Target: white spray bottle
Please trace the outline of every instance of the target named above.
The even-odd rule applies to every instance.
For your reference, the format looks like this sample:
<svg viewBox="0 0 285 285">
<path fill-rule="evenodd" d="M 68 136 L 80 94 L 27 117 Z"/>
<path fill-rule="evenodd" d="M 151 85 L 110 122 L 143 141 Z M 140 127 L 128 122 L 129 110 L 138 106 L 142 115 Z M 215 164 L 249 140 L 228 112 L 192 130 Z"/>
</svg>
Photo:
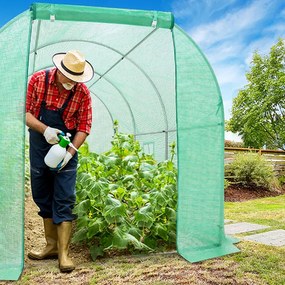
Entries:
<svg viewBox="0 0 285 285">
<path fill-rule="evenodd" d="M 59 143 L 52 146 L 46 155 L 44 159 L 44 161 L 48 167 L 49 166 L 52 169 L 57 169 L 57 168 L 60 163 L 64 158 L 66 154 L 66 148 L 68 145 L 72 146 L 77 152 L 77 150 L 73 145 L 70 140 L 70 136 L 71 136 L 68 132 L 65 136 L 60 134 L 59 137 L 60 140 Z"/>
</svg>

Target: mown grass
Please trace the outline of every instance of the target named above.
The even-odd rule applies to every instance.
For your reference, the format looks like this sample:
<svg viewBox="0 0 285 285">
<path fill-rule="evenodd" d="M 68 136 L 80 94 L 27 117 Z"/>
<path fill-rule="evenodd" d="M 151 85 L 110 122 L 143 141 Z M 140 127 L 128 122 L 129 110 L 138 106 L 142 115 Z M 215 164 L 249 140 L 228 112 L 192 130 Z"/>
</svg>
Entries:
<svg viewBox="0 0 285 285">
<path fill-rule="evenodd" d="M 247 242 L 243 241 L 237 245 L 241 250 L 240 254 L 233 255 L 225 258 L 225 260 L 229 259 L 240 264 L 237 270 L 237 274 L 241 275 L 251 272 L 258 275 L 261 282 L 271 285 L 285 284 L 285 246 L 279 247 L 265 245 L 252 242 Z M 280 229 L 285 229 L 285 195 L 265 198 L 241 202 L 225 202 L 225 218 L 238 222 L 247 222 L 260 224 L 269 226 L 269 228 L 257 232 L 262 232 Z M 253 233 L 240 234 L 240 238 L 242 241 L 242 236 Z"/>
<path fill-rule="evenodd" d="M 280 195 L 282 196 L 271 197 L 253 200 L 248 201 L 244 202 L 225 202 L 225 218 L 236 221 L 256 223 L 269 226 L 273 229 L 285 229 L 285 195 Z"/>
<path fill-rule="evenodd" d="M 237 276 L 242 276 L 252 274 L 258 277 L 259 284 L 278 285 L 285 284 L 285 247 L 280 247 L 268 246 L 251 242 L 241 242 L 238 246 L 241 250 L 241 252 L 237 254 L 225 257 L 224 260 L 230 260 L 238 264 L 236 271 Z"/>
</svg>

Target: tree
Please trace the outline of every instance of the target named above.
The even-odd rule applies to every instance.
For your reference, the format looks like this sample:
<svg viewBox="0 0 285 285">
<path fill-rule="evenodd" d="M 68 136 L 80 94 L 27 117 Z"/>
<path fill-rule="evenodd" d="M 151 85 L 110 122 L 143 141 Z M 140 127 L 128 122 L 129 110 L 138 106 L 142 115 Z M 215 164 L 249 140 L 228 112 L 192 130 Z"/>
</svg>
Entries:
<svg viewBox="0 0 285 285">
<path fill-rule="evenodd" d="M 244 88 L 240 90 L 237 96 L 233 101 L 232 112 L 232 116 L 226 125 L 226 129 L 240 135 L 244 142 L 245 146 L 259 148 L 265 145 L 269 148 L 279 148 L 285 150 L 285 39 L 279 39 L 277 43 L 271 47 L 269 55 L 262 56 L 258 52 L 254 52 L 250 70 L 246 75 L 248 83 Z"/>
</svg>

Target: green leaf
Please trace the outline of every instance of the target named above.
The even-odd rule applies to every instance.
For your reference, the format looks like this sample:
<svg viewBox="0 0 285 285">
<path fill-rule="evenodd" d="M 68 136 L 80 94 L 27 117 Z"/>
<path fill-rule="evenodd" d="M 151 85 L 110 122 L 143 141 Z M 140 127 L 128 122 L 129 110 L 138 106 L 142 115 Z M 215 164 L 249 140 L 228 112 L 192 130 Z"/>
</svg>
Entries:
<svg viewBox="0 0 285 285">
<path fill-rule="evenodd" d="M 112 192 L 115 197 L 121 200 L 122 200 L 125 195 L 126 193 L 127 195 L 127 193 L 126 189 L 122 187 L 118 187 L 115 191 Z"/>
<path fill-rule="evenodd" d="M 79 150 L 79 152 L 81 156 L 88 156 L 90 154 L 89 149 L 88 143 L 86 142 L 83 144 L 82 144 Z"/>
<path fill-rule="evenodd" d="M 110 220 L 114 220 L 109 218 L 117 218 L 117 221 L 121 220 L 126 214 L 126 212 L 125 205 L 121 203 L 122 202 L 109 196 L 108 197 L 106 201 L 106 206 L 103 211 L 103 215 L 110 223 Z"/>
<path fill-rule="evenodd" d="M 144 203 L 148 202 L 141 197 L 143 196 L 137 196 L 134 200 L 135 204 L 140 208 L 144 205 L 146 204 Z"/>
<path fill-rule="evenodd" d="M 138 225 L 144 225 L 148 227 L 150 227 L 153 223 L 155 219 L 154 220 L 154 216 L 152 212 L 152 209 L 151 205 L 147 205 L 147 206 L 140 208 L 135 214 L 135 219 Z"/>
<path fill-rule="evenodd" d="M 159 223 L 157 224 L 153 227 L 154 229 L 154 234 L 158 236 L 164 240 L 167 241 L 168 239 L 168 231 L 167 229 L 163 224 Z"/>
<path fill-rule="evenodd" d="M 142 235 L 142 231 L 137 227 L 131 226 L 128 231 L 128 233 L 132 235 L 138 239 L 140 239 Z"/>
<path fill-rule="evenodd" d="M 130 197 L 133 202 L 139 195 L 138 191 L 133 191 L 130 193 Z"/>
<path fill-rule="evenodd" d="M 125 183 L 131 181 L 133 181 L 135 179 L 134 175 L 126 175 L 125 177 L 124 175 L 122 182 Z"/>
<path fill-rule="evenodd" d="M 76 226 L 79 228 L 83 228 L 87 227 L 90 220 L 88 217 L 89 216 L 84 215 L 80 215 L 80 216 L 76 221 Z"/>
<path fill-rule="evenodd" d="M 136 168 L 137 162 L 128 162 L 128 163 L 125 167 L 126 171 L 132 173 L 133 173 Z"/>
<path fill-rule="evenodd" d="M 112 242 L 112 246 L 119 249 L 123 249 L 127 248 L 127 245 L 130 244 L 134 246 L 134 248 L 141 250 L 143 249 L 146 250 L 150 251 L 153 250 L 141 242 L 134 236 L 133 235 L 122 230 L 122 229 L 118 227 L 116 228 L 115 228 Z"/>
<path fill-rule="evenodd" d="M 86 213 L 88 213 L 91 205 L 90 200 L 87 199 L 80 202 L 80 203 L 75 206 L 75 212 L 80 215 Z"/>
<path fill-rule="evenodd" d="M 107 205 L 115 207 L 121 206 L 121 202 L 117 199 L 114 198 L 110 195 L 108 195 L 106 201 L 106 205 Z"/>
<path fill-rule="evenodd" d="M 172 221 L 176 221 L 176 211 L 173 209 L 169 207 L 166 207 L 165 212 L 166 215 L 168 219 Z"/>
<path fill-rule="evenodd" d="M 81 242 L 87 240 L 87 236 L 88 228 L 84 227 L 85 228 L 79 228 L 78 231 L 77 229 L 73 235 L 72 240 L 72 241 L 76 243 L 77 242 Z"/>
<path fill-rule="evenodd" d="M 130 155 L 126 156 L 123 160 L 125 162 L 135 162 L 135 164 L 138 160 L 138 159 L 137 155 Z"/>
<path fill-rule="evenodd" d="M 158 245 L 157 239 L 158 238 L 150 235 L 148 237 L 147 235 L 144 239 L 144 244 L 148 246 L 149 248 L 153 249 L 157 248 L 157 243 Z"/>
<path fill-rule="evenodd" d="M 153 250 L 146 245 L 141 242 L 134 236 L 128 233 L 124 233 L 124 239 L 128 241 L 128 243 L 132 244 L 135 248 L 135 249 L 144 250 L 152 251 Z"/>
<path fill-rule="evenodd" d="M 103 212 L 103 214 L 105 217 L 108 216 L 112 217 L 116 217 L 120 218 L 121 221 L 121 218 L 125 216 L 126 214 L 125 206 L 122 204 L 119 206 L 114 207 L 110 205 L 111 206 L 106 206 Z"/>
<path fill-rule="evenodd" d="M 155 201 L 158 205 L 163 206 L 167 205 L 169 199 L 169 195 L 168 197 L 165 192 L 157 190 L 158 191 L 153 191 L 151 194 L 151 201 Z"/>
<path fill-rule="evenodd" d="M 143 195 L 141 196 L 145 201 L 149 201 L 150 198 L 150 194 L 147 193 L 143 193 L 145 194 L 141 194 Z"/>
<path fill-rule="evenodd" d="M 101 218 L 94 218 L 93 221 L 90 222 L 88 226 L 88 231 L 87 235 L 88 239 L 90 239 L 94 237 L 97 234 L 105 230 L 105 229 L 107 225 L 105 221 Z"/>
<path fill-rule="evenodd" d="M 109 186 L 109 190 L 112 191 L 116 190 L 118 188 L 118 184 L 112 183 L 110 183 Z"/>
<path fill-rule="evenodd" d="M 89 183 L 92 183 L 93 181 L 93 180 L 92 176 L 88 173 L 82 172 L 83 173 L 79 173 L 77 176 L 77 182 L 84 185 L 85 187 L 89 185 Z"/>
<path fill-rule="evenodd" d="M 98 245 L 92 245 L 90 248 L 90 253 L 93 261 L 95 261 L 96 260 L 98 256 L 103 256 L 104 254 L 103 248 L 101 247 L 96 246 Z"/>
<path fill-rule="evenodd" d="M 98 197 L 102 196 L 104 197 L 109 191 L 109 184 L 104 181 L 92 181 L 92 183 L 89 183 L 89 184 L 86 189 L 91 199 L 98 199 Z"/>
<path fill-rule="evenodd" d="M 144 162 L 143 162 L 140 167 L 140 169 L 142 172 L 146 171 L 150 171 L 155 169 L 155 166 L 151 164 Z"/>
<path fill-rule="evenodd" d="M 107 167 L 114 167 L 120 163 L 120 159 L 117 155 L 113 154 L 105 155 L 102 154 L 99 159 L 99 161 L 100 161 Z"/>
<path fill-rule="evenodd" d="M 144 171 L 140 172 L 140 176 L 139 174 L 140 177 L 148 180 L 152 180 L 153 178 L 153 173 L 150 171 Z"/>
<path fill-rule="evenodd" d="M 112 243 L 112 247 L 119 249 L 123 249 L 127 248 L 127 246 L 129 241 L 125 238 L 124 233 L 119 227 L 115 228 L 113 235 Z"/>
</svg>

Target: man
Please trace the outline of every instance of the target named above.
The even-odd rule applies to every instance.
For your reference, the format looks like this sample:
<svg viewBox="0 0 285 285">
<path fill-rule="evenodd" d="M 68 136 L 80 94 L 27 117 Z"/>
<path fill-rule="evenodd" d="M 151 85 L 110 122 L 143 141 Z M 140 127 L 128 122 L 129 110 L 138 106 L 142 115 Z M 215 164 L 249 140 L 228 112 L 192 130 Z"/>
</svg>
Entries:
<svg viewBox="0 0 285 285">
<path fill-rule="evenodd" d="M 33 199 L 39 208 L 39 215 L 43 218 L 46 246 L 41 252 L 29 252 L 28 257 L 32 259 L 40 260 L 49 258 L 58 257 L 60 271 L 65 272 L 73 271 L 75 267 L 72 261 L 68 256 L 68 249 L 70 241 L 72 228 L 72 222 L 75 218 L 72 212 L 75 201 L 75 186 L 77 162 L 77 154 L 74 148 L 68 147 L 65 157 L 56 170 L 51 170 L 44 162 L 44 158 L 51 146 L 59 141 L 58 134 L 63 133 L 70 133 L 72 143 L 77 150 L 81 146 L 90 132 L 92 119 L 92 110 L 90 92 L 84 83 L 92 79 L 94 71 L 92 66 L 79 51 L 70 51 L 66 53 L 58 53 L 53 56 L 53 62 L 55 67 L 50 70 L 37 71 L 31 78 L 28 84 L 26 106 L 26 123 L 29 128 L 30 136 L 30 152 L 31 186 Z"/>
</svg>

